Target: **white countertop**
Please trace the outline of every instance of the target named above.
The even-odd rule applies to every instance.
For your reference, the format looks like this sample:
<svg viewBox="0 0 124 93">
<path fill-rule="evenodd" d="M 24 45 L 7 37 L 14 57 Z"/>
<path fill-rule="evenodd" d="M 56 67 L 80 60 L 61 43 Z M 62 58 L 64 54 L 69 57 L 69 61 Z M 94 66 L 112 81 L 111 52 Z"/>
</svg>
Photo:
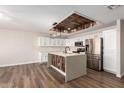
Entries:
<svg viewBox="0 0 124 93">
<path fill-rule="evenodd" d="M 58 52 L 49 52 L 49 54 L 52 54 L 61 56 L 65 57 L 70 56 L 76 56 L 81 55 L 85 55 L 85 52 L 80 53 L 76 53 L 68 52 L 70 53 Z"/>
</svg>

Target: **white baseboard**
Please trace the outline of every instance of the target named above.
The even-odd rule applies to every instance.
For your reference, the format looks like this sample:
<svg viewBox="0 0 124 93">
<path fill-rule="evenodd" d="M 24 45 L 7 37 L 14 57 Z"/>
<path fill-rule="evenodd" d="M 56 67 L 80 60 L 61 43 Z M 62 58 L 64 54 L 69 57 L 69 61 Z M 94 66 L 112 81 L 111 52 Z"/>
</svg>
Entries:
<svg viewBox="0 0 124 93">
<path fill-rule="evenodd" d="M 120 78 L 124 76 L 124 72 L 120 74 L 115 74 L 117 75 L 115 76 Z"/>
<path fill-rule="evenodd" d="M 114 74 L 116 74 L 116 72 L 106 68 L 104 68 L 104 71 Z"/>
<path fill-rule="evenodd" d="M 116 77 L 121 78 L 122 76 L 120 74 L 116 74 Z"/>
<path fill-rule="evenodd" d="M 41 61 L 38 60 L 34 61 L 22 62 L 14 64 L 8 64 L 0 65 L 0 67 L 5 67 L 14 66 L 27 64 L 38 63 L 45 63 L 43 62 L 39 62 Z"/>
<path fill-rule="evenodd" d="M 105 68 L 104 67 L 104 71 L 111 73 L 116 75 L 116 77 L 120 78 L 124 76 L 124 72 L 122 73 L 118 73 L 109 69 Z"/>
</svg>

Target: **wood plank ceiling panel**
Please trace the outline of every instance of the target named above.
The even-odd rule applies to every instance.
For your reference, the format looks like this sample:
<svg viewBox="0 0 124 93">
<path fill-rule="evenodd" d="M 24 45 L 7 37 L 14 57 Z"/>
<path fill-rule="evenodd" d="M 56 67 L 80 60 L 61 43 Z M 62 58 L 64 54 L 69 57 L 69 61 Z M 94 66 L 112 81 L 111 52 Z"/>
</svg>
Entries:
<svg viewBox="0 0 124 93">
<path fill-rule="evenodd" d="M 73 13 L 73 14 L 69 16 L 65 19 L 59 23 L 54 26 L 53 29 L 54 31 L 61 32 L 71 33 L 77 31 L 88 28 L 95 25 L 96 23 L 96 22 L 92 20 L 87 18 L 75 13 Z"/>
</svg>

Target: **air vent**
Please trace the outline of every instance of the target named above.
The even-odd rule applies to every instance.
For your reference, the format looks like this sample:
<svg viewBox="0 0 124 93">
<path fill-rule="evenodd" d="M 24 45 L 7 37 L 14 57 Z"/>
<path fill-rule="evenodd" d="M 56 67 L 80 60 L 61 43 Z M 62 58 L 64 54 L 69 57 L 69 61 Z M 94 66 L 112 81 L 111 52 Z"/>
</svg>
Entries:
<svg viewBox="0 0 124 93">
<path fill-rule="evenodd" d="M 113 10 L 118 8 L 122 5 L 111 5 L 107 6 L 108 9 Z"/>
</svg>

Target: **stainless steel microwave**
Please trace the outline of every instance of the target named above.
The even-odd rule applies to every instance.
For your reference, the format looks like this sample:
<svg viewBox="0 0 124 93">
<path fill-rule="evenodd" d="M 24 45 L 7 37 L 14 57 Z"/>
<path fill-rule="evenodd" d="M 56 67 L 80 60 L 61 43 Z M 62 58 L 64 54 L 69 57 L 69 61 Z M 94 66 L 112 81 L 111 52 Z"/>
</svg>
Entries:
<svg viewBox="0 0 124 93">
<path fill-rule="evenodd" d="M 78 47 L 83 47 L 83 41 L 78 41 L 80 42 L 75 42 L 75 46 Z"/>
</svg>

